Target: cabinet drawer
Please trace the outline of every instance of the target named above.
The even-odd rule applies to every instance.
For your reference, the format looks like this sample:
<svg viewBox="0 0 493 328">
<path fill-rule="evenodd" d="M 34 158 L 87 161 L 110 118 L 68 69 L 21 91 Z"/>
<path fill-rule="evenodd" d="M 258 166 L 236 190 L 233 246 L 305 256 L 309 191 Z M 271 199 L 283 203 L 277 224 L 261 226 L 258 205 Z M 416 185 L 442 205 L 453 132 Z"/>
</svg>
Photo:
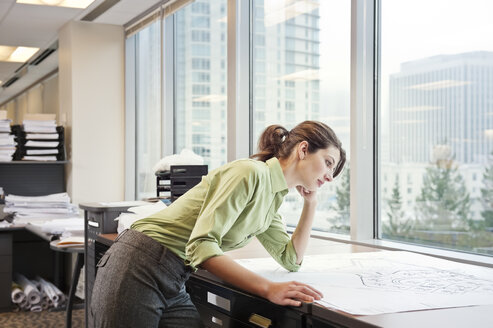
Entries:
<svg viewBox="0 0 493 328">
<path fill-rule="evenodd" d="M 0 273 L 12 273 L 12 256 L 8 255 L 0 255 Z"/>
<path fill-rule="evenodd" d="M 0 272 L 0 310 L 10 310 L 11 306 L 11 290 L 12 278 L 12 274 L 11 272 L 5 273 L 7 272 Z"/>
<path fill-rule="evenodd" d="M 268 324 L 269 328 L 303 328 L 306 314 L 308 309 L 302 309 L 286 307 L 274 304 L 262 298 L 252 295 L 246 294 L 238 290 L 222 285 L 222 284 L 204 280 L 194 275 L 193 274 L 187 282 L 187 289 L 191 297 L 193 303 L 197 306 L 203 306 L 207 308 L 213 309 L 237 321 L 245 324 L 249 327 L 260 327 L 260 326 L 248 323 L 256 319 Z"/>
<path fill-rule="evenodd" d="M 346 327 L 335 323 L 324 320 L 319 318 L 309 317 L 307 321 L 307 328 L 343 328 Z"/>
<path fill-rule="evenodd" d="M 232 318 L 223 313 L 219 312 L 212 308 L 201 304 L 196 304 L 196 307 L 201 317 L 203 323 L 205 327 L 210 328 L 242 328 L 259 327 L 257 326 L 253 326 L 243 323 Z"/>
<path fill-rule="evenodd" d="M 97 230 L 102 230 L 103 219 L 104 215 L 103 212 L 86 212 L 86 216 L 87 222 L 88 227 L 91 227 L 96 229 Z"/>
<path fill-rule="evenodd" d="M 12 234 L 10 233 L 0 233 L 0 255 L 12 255 Z"/>
</svg>

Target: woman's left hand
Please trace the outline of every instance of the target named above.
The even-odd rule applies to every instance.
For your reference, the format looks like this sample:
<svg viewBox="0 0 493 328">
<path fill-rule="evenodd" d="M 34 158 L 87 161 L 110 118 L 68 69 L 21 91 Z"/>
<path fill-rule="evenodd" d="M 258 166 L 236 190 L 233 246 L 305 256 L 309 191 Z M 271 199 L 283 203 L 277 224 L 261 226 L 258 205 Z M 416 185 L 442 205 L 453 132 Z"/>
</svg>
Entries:
<svg viewBox="0 0 493 328">
<path fill-rule="evenodd" d="M 316 201 L 316 191 L 310 191 L 301 186 L 296 186 L 296 188 L 299 193 L 304 199 L 306 201 L 311 203 L 312 202 Z"/>
</svg>

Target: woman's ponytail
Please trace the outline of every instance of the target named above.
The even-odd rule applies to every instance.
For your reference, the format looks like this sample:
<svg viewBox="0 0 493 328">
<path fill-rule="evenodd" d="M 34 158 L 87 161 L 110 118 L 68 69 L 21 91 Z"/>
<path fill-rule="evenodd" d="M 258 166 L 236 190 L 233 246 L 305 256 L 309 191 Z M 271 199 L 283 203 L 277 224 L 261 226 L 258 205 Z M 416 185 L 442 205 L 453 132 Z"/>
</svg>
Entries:
<svg viewBox="0 0 493 328">
<path fill-rule="evenodd" d="M 287 129 L 280 125 L 270 125 L 264 130 L 259 139 L 258 144 L 258 153 L 251 156 L 251 157 L 259 160 L 264 162 L 273 157 L 279 157 L 281 149 L 283 148 L 283 144 L 290 133 Z"/>
</svg>

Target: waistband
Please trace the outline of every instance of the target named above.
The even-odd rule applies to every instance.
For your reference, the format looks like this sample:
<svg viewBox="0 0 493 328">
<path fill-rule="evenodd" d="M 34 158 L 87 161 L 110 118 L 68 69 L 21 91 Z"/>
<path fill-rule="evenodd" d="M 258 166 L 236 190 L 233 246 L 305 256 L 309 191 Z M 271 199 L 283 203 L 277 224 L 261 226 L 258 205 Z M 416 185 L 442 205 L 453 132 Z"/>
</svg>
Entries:
<svg viewBox="0 0 493 328">
<path fill-rule="evenodd" d="M 141 232 L 134 230 L 130 229 L 126 229 L 120 233 L 117 237 L 114 242 L 117 243 L 121 242 L 126 244 L 143 250 L 147 254 L 157 261 L 164 264 L 169 264 L 170 259 L 177 264 L 181 264 L 186 272 L 193 272 L 193 269 L 185 264 L 183 260 L 166 247 L 150 237 Z"/>
</svg>

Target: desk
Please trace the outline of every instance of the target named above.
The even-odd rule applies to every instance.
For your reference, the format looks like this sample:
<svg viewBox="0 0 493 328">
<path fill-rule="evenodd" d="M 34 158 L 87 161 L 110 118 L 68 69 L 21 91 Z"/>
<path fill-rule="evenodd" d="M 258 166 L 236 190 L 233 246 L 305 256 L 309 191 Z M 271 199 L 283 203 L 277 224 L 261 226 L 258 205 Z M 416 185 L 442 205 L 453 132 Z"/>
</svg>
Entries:
<svg viewBox="0 0 493 328">
<path fill-rule="evenodd" d="M 80 274 L 80 272 L 84 264 L 84 247 L 60 247 L 56 246 L 57 241 L 51 241 L 50 244 L 50 248 L 58 252 L 69 253 L 77 253 L 75 268 L 72 277 L 66 309 L 66 327 L 71 328 L 72 318 L 72 312 L 74 297 Z"/>
<path fill-rule="evenodd" d="M 304 304 L 298 308 L 279 306 L 257 296 L 246 293 L 233 286 L 229 285 L 205 270 L 199 270 L 192 275 L 187 283 L 188 290 L 207 327 L 216 328 L 241 327 L 263 327 L 249 322 L 250 316 L 256 314 L 271 321 L 270 327 L 320 328 L 335 327 L 367 328 L 384 327 L 414 328 L 439 327 L 456 328 L 461 327 L 493 327 L 493 305 L 464 307 L 418 311 L 365 316 L 357 316 L 333 309 L 326 308 L 315 304 Z M 374 248 L 312 238 L 307 249 L 307 255 L 334 253 L 351 253 L 381 251 Z M 257 240 L 253 240 L 250 244 L 241 249 L 226 253 L 234 259 L 268 257 L 269 255 Z M 117 234 L 99 235 L 96 241 L 109 247 Z"/>
<path fill-rule="evenodd" d="M 449 328 L 462 327 L 493 327 L 493 305 L 463 307 L 394 313 L 377 315 L 357 316 L 333 309 L 326 308 L 316 304 L 305 304 L 306 308 L 299 308 L 303 312 L 299 320 L 304 328 L 351 327 L 361 328 L 390 327 L 408 328 L 415 327 L 445 327 Z M 215 317 L 221 320 L 217 313 L 227 317 L 237 315 L 232 311 L 227 311 L 205 300 L 200 294 L 212 293 L 227 298 L 228 294 L 234 296 L 229 299 L 230 303 L 239 302 L 252 313 L 255 306 L 248 305 L 266 301 L 253 295 L 249 295 L 230 285 L 204 270 L 199 270 L 191 276 L 188 284 L 191 288 L 191 298 L 198 303 L 198 308 L 207 327 L 233 327 L 229 325 L 219 325 L 213 321 Z M 351 253 L 380 251 L 379 249 L 311 238 L 306 254 L 308 255 L 338 253 Z M 263 248 L 257 240 L 253 240 L 249 245 L 241 249 L 226 253 L 236 259 L 269 257 L 269 255 Z M 286 308 L 275 305 L 271 305 L 263 312 L 272 323 L 271 327 L 288 327 L 277 319 L 276 314 Z M 250 324 L 242 319 L 242 323 L 248 327 L 257 327 Z M 200 286 L 198 290 L 193 285 Z M 222 323 L 228 322 L 222 319 Z M 244 299 L 238 300 L 239 297 Z"/>
</svg>

